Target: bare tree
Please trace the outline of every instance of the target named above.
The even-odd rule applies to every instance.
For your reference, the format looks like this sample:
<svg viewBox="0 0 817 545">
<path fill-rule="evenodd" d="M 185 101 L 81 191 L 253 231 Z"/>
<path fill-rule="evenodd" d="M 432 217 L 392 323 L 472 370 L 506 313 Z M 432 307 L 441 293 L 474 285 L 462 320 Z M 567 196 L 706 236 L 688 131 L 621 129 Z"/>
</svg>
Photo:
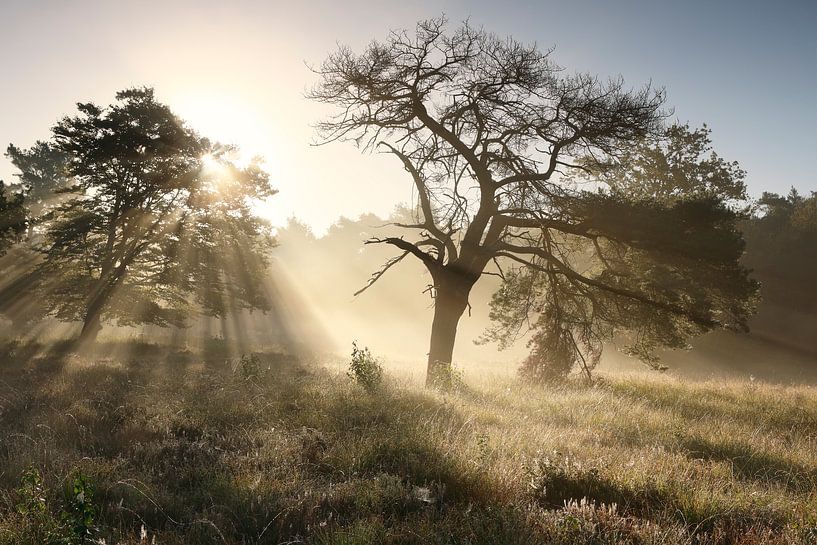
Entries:
<svg viewBox="0 0 817 545">
<path fill-rule="evenodd" d="M 720 321 L 714 315 L 638 288 L 636 283 L 626 283 L 588 271 L 567 259 L 565 240 L 570 237 L 597 242 L 605 237 L 605 224 L 596 213 L 615 197 L 597 192 L 603 182 L 590 191 L 570 174 L 593 171 L 593 159 L 605 166 L 635 142 L 662 131 L 664 93 L 649 86 L 629 91 L 620 78 L 607 81 L 586 74 L 568 75 L 550 59 L 551 52 L 496 36 L 466 24 L 448 34 L 444 17 L 418 23 L 415 34 L 394 30 L 384 42 L 372 42 L 360 55 L 341 45 L 315 70 L 321 79 L 309 97 L 336 107 L 338 113 L 317 125 L 322 143 L 350 139 L 365 150 L 376 150 L 395 155 L 411 177 L 418 198 L 415 222 L 401 224 L 407 236 L 372 238 L 366 244 L 390 244 L 400 252 L 371 277 L 365 289 L 372 285 L 390 268 L 409 255 L 421 261 L 431 274 L 435 304 L 428 359 L 427 383 L 434 384 L 438 371 L 452 360 L 458 322 L 468 306 L 469 293 L 482 274 L 503 274 L 497 260 L 559 276 L 578 291 L 599 290 L 683 317 L 708 328 Z"/>
</svg>

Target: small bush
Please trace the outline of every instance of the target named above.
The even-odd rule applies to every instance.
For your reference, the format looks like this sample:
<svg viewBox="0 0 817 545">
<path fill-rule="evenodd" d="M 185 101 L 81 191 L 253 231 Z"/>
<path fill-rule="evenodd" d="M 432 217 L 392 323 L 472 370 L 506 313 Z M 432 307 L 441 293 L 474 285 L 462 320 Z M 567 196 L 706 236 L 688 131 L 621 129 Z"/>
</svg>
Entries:
<svg viewBox="0 0 817 545">
<path fill-rule="evenodd" d="M 581 335 L 577 338 L 574 332 L 568 328 L 561 327 L 556 321 L 552 326 L 537 332 L 527 345 L 531 348 L 531 353 L 522 363 L 519 369 L 520 376 L 529 383 L 542 384 L 564 381 L 573 371 L 577 371 L 585 376 L 588 380 L 592 380 L 592 371 L 599 362 L 602 351 L 602 345 L 586 338 Z"/>
<path fill-rule="evenodd" d="M 83 474 L 79 473 L 74 477 L 68 492 L 67 505 L 60 516 L 66 528 L 68 535 L 66 542 L 72 544 L 80 544 L 89 543 L 96 531 L 95 523 L 97 514 L 97 510 L 93 502 L 94 487 Z"/>
<path fill-rule="evenodd" d="M 21 516 L 21 532 L 27 540 L 19 543 L 81 545 L 91 543 L 97 531 L 96 526 L 97 509 L 93 502 L 94 488 L 85 475 L 77 473 L 66 493 L 66 504 L 56 517 L 48 505 L 46 488 L 39 470 L 33 467 L 23 472 L 17 494 L 19 501 L 16 506 L 17 513 Z"/>
<path fill-rule="evenodd" d="M 558 382 L 564 380 L 572 370 L 573 366 L 573 361 L 567 360 L 560 360 L 550 359 L 544 356 L 541 352 L 534 351 L 527 356 L 520 366 L 519 373 L 523 380 L 535 384 L 544 384 Z"/>
<path fill-rule="evenodd" d="M 567 501 L 575 501 L 587 499 L 604 503 L 614 503 L 618 498 L 610 484 L 602 479 L 597 468 L 593 467 L 585 467 L 572 455 L 554 451 L 551 456 L 539 456 L 526 465 L 525 470 L 529 487 L 534 499 L 546 506 L 557 508 L 563 505 Z"/>
<path fill-rule="evenodd" d="M 260 379 L 262 372 L 261 362 L 256 354 L 245 355 L 247 354 L 241 356 L 236 366 L 236 370 L 244 380 L 254 381 Z"/>
<path fill-rule="evenodd" d="M 23 472 L 21 477 L 20 486 L 16 491 L 20 500 L 17 506 L 17 510 L 20 514 L 27 515 L 31 515 L 44 513 L 47 509 L 44 484 L 40 472 L 35 468 L 31 467 Z"/>
<path fill-rule="evenodd" d="M 48 507 L 45 488 L 40 471 L 32 467 L 23 472 L 19 487 L 16 491 L 19 501 L 15 507 L 21 518 L 20 531 L 29 538 L 28 543 L 50 543 L 60 537 L 60 530 L 58 522 L 52 515 Z"/>
<path fill-rule="evenodd" d="M 383 370 L 380 361 L 373 356 L 367 347 L 360 349 L 354 341 L 353 343 L 352 357 L 347 374 L 352 380 L 364 387 L 367 391 L 372 391 L 376 389 L 381 385 L 383 376 Z"/>
</svg>

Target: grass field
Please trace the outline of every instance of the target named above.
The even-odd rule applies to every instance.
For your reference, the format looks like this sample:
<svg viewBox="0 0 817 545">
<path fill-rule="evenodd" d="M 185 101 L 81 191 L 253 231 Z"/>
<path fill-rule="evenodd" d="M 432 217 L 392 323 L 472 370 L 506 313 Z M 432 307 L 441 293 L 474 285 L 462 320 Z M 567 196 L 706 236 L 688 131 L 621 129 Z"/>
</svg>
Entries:
<svg viewBox="0 0 817 545">
<path fill-rule="evenodd" d="M 511 376 L 473 377 L 466 372 L 464 389 L 448 394 L 428 392 L 409 379 L 391 372 L 381 390 L 369 392 L 349 380 L 338 366 L 303 365 L 281 354 L 263 353 L 242 363 L 215 344 L 203 355 L 149 345 L 120 343 L 105 346 L 107 357 L 72 356 L 62 346 L 8 345 L 0 356 L 0 544 L 60 543 L 155 544 L 529 543 L 772 544 L 817 543 L 817 388 L 774 386 L 750 382 L 690 383 L 659 376 L 604 377 L 592 387 L 578 382 L 550 388 L 526 387 Z"/>
</svg>

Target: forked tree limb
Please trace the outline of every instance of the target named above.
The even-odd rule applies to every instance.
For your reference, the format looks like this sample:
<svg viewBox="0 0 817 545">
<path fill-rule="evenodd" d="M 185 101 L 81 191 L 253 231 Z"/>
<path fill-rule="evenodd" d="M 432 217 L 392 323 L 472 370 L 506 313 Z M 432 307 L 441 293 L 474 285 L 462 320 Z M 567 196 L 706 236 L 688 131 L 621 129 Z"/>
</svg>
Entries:
<svg viewBox="0 0 817 545">
<path fill-rule="evenodd" d="M 451 261 L 456 260 L 457 256 L 457 250 L 456 245 L 450 235 L 442 230 L 436 223 L 434 218 L 433 209 L 430 198 L 430 193 L 423 175 L 406 154 L 396 148 L 387 142 L 380 142 L 381 145 L 389 149 L 389 151 L 400 159 L 406 170 L 411 175 L 418 193 L 419 198 L 424 221 L 421 225 L 427 229 L 429 233 L 442 242 Z"/>
<path fill-rule="evenodd" d="M 372 238 L 365 241 L 364 244 L 390 244 L 408 253 L 410 253 L 419 259 L 431 270 L 435 270 L 439 265 L 435 257 L 428 253 L 420 249 L 418 245 L 397 237 L 388 237 L 384 238 Z"/>
</svg>

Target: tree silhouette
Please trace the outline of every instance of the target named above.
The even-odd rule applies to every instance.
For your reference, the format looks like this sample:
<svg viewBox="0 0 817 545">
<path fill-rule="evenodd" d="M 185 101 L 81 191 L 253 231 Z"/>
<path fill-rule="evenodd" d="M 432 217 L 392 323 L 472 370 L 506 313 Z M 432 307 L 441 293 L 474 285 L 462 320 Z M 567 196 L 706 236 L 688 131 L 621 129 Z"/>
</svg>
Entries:
<svg viewBox="0 0 817 545">
<path fill-rule="evenodd" d="M 41 231 L 38 227 L 41 218 L 65 196 L 59 192 L 69 184 L 66 176 L 67 156 L 50 142 L 37 141 L 30 149 L 22 149 L 12 145 L 7 146 L 6 156 L 19 171 L 16 175 L 26 211 L 27 228 L 24 239 L 14 246 L 15 254 L 11 256 L 0 266 L 5 276 L 0 284 L 0 314 L 11 321 L 11 331 L 22 334 L 30 323 L 48 314 L 48 301 L 35 295 L 41 275 L 34 265 L 42 259 L 38 247 L 42 241 Z"/>
<path fill-rule="evenodd" d="M 79 114 L 56 123 L 48 149 L 66 157 L 65 174 L 70 181 L 65 200 L 48 211 L 44 219 L 43 263 L 38 267 L 39 289 L 53 315 L 62 320 L 83 322 L 82 340 L 94 340 L 104 320 L 124 325 L 140 324 L 181 325 L 195 308 L 214 316 L 239 308 L 268 308 L 260 286 L 271 241 L 268 226 L 252 214 L 252 202 L 273 195 L 267 175 L 254 162 L 243 168 L 231 160 L 237 150 L 210 142 L 185 126 L 167 107 L 156 100 L 152 89 L 142 88 L 118 92 L 115 103 L 105 108 L 89 103 L 78 104 Z"/>
<path fill-rule="evenodd" d="M 31 238 L 37 219 L 45 213 L 49 206 L 58 201 L 58 191 L 67 186 L 67 167 L 68 157 L 60 148 L 48 142 L 38 141 L 30 149 L 22 149 L 10 144 L 6 152 L 6 156 L 19 171 L 18 178 L 23 189 L 29 216 L 29 227 L 27 235 Z"/>
<path fill-rule="evenodd" d="M 401 251 L 372 276 L 368 285 L 409 254 L 425 264 L 433 280 L 435 304 L 429 351 L 427 383 L 433 384 L 439 370 L 452 360 L 458 321 L 468 306 L 468 294 L 482 274 L 495 273 L 488 265 L 499 260 L 555 278 L 582 298 L 606 296 L 656 311 L 648 317 L 672 315 L 703 329 L 740 322 L 740 313 L 725 313 L 723 304 L 700 297 L 697 283 L 693 294 L 677 293 L 660 276 L 643 278 L 644 268 L 632 269 L 627 277 L 604 263 L 611 246 L 659 251 L 673 228 L 678 242 L 664 251 L 683 251 L 689 260 L 705 258 L 712 247 L 684 237 L 685 232 L 722 211 L 716 202 L 672 205 L 631 198 L 605 189 L 604 179 L 598 179 L 593 192 L 569 175 L 602 173 L 633 144 L 662 130 L 664 92 L 650 89 L 627 90 L 620 79 L 604 82 L 587 74 L 569 75 L 551 61 L 549 52 L 508 39 L 501 39 L 466 24 L 447 35 L 443 18 L 418 23 L 415 34 L 393 31 L 385 42 L 373 42 L 359 55 L 341 46 L 315 70 L 321 79 L 309 97 L 336 107 L 338 113 L 318 125 L 321 141 L 351 140 L 361 147 L 394 154 L 412 178 L 418 202 L 415 222 L 400 225 L 417 236 L 374 238 L 366 242 L 391 245 Z M 589 269 L 571 260 L 564 250 L 569 238 L 591 242 L 602 268 Z"/>
<path fill-rule="evenodd" d="M 654 368 L 662 368 L 655 350 L 660 347 L 685 348 L 690 337 L 718 326 L 742 329 L 753 310 L 758 286 L 738 263 L 745 247 L 738 221 L 746 218 L 744 174 L 737 163 L 725 161 L 711 150 L 710 131 L 705 127 L 693 131 L 686 125 L 671 125 L 661 136 L 636 143 L 614 160 L 599 164 L 594 157 L 583 159 L 588 168 L 581 176 L 588 181 L 604 181 L 605 191 L 592 197 L 599 200 L 589 208 L 599 217 L 592 220 L 594 236 L 577 236 L 566 232 L 550 242 L 558 246 L 560 260 L 593 272 L 601 285 L 582 285 L 545 263 L 511 271 L 492 301 L 492 316 L 497 324 L 486 337 L 505 346 L 525 330 L 534 330 L 529 343 L 533 350 L 520 369 L 527 378 L 542 380 L 562 376 L 577 366 L 589 377 L 602 352 L 603 343 L 615 340 L 625 341 L 625 350 Z M 643 300 L 618 292 L 622 290 L 646 296 Z"/>
<path fill-rule="evenodd" d="M 0 182 L 0 258 L 5 254 L 9 247 L 18 241 L 25 231 L 27 226 L 27 213 L 24 203 L 24 195 L 20 192 L 11 192 L 1 179 Z"/>
<path fill-rule="evenodd" d="M 814 281 L 817 270 L 817 191 L 804 196 L 792 189 L 788 195 L 783 196 L 772 193 L 764 193 L 757 203 L 756 214 L 743 225 L 748 243 L 746 261 L 762 282 L 764 303 L 770 303 L 781 308 L 792 309 L 805 313 L 817 314 L 817 288 Z"/>
</svg>

